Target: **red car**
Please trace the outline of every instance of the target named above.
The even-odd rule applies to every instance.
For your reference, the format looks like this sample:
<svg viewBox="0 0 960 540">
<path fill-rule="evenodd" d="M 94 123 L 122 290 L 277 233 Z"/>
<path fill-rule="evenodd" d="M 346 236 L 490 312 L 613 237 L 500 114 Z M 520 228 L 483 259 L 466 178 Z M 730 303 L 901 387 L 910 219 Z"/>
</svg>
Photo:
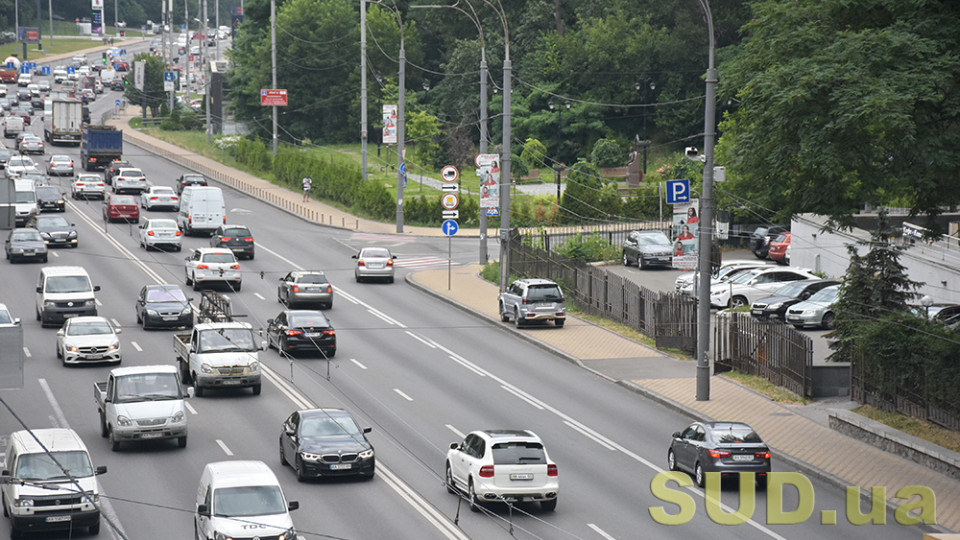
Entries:
<svg viewBox="0 0 960 540">
<path fill-rule="evenodd" d="M 110 222 L 119 220 L 129 223 L 139 224 L 140 218 L 139 206 L 135 197 L 130 195 L 111 195 L 105 199 L 103 209 L 103 217 L 105 221 Z"/>
<path fill-rule="evenodd" d="M 787 264 L 785 258 L 791 242 L 791 232 L 786 232 L 781 234 L 773 241 L 769 245 L 768 258 L 780 264 Z"/>
</svg>

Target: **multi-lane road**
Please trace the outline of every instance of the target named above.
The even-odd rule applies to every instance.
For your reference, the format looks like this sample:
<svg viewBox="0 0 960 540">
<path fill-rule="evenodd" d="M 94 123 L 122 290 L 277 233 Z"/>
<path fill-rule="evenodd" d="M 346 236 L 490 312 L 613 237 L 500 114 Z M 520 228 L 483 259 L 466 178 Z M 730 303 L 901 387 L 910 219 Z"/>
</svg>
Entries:
<svg viewBox="0 0 960 540">
<path fill-rule="evenodd" d="M 229 221 L 249 226 L 257 243 L 257 259 L 241 262 L 245 282 L 241 293 L 230 293 L 235 310 L 258 329 L 282 309 L 276 298 L 277 279 L 295 268 L 325 270 L 336 289 L 335 307 L 327 313 L 338 331 L 338 355 L 329 362 L 319 358 L 282 359 L 273 349 L 262 354 L 265 378 L 262 395 L 254 396 L 247 390 L 211 392 L 189 401 L 190 443 L 184 450 L 167 443 L 128 445 L 115 453 L 101 436 L 90 383 L 105 379 L 109 366 L 64 368 L 54 356 L 55 329 L 42 329 L 34 319 L 34 289 L 40 265 L 3 263 L 0 297 L 23 321 L 26 360 L 24 389 L 0 391 L 0 397 L 31 427 L 71 427 L 89 446 L 95 465 L 107 465 L 110 471 L 101 478 L 104 511 L 119 531 L 104 522 L 101 537 L 139 539 L 191 538 L 198 475 L 207 462 L 229 459 L 265 460 L 278 475 L 288 498 L 301 503 L 292 517 L 302 538 L 396 539 L 527 538 L 562 539 L 708 538 L 715 539 L 819 538 L 872 539 L 915 537 L 917 533 L 892 525 L 884 527 L 821 526 L 818 519 L 795 526 L 766 525 L 766 500 L 759 500 L 751 522 L 731 527 L 714 524 L 704 510 L 702 490 L 690 489 L 698 510 L 687 525 L 657 525 L 647 508 L 661 505 L 674 514 L 676 507 L 651 495 L 651 481 L 664 467 L 669 436 L 690 420 L 581 369 L 513 335 L 513 328 L 497 328 L 405 284 L 402 276 L 422 265 L 445 264 L 446 240 L 373 235 L 315 226 L 252 198 L 224 188 Z M 183 283 L 183 259 L 190 248 L 208 245 L 207 237 L 186 238 L 183 253 L 144 251 L 137 244 L 134 225 L 102 223 L 100 201 L 68 201 L 66 216 L 79 229 L 80 247 L 52 251 L 49 265 L 83 265 L 101 288 L 99 312 L 122 325 L 123 365 L 173 364 L 172 332 L 140 330 L 135 321 L 134 296 L 145 283 Z M 446 448 L 472 429 L 529 428 L 542 437 L 559 468 L 561 487 L 557 511 L 544 513 L 534 504 L 472 513 L 442 486 Z M 278 447 L 280 424 L 295 408 L 343 406 L 369 427 L 379 465 L 373 481 L 349 480 L 298 483 L 292 470 L 279 466 Z M 399 258 L 399 278 L 395 284 L 354 283 L 352 254 L 365 245 L 388 245 Z M 155 184 L 170 185 L 185 169 L 128 144 L 123 154 Z M 812 478 L 818 509 L 843 510 L 843 492 Z M 476 239 L 454 240 L 454 263 L 470 262 L 477 252 Z M 0 414 L 0 433 L 20 429 L 10 414 Z M 114 103 L 109 90 L 93 106 L 94 117 Z M 736 489 L 725 489 L 721 498 L 732 509 L 738 506 Z M 46 154 L 63 153 L 79 158 L 75 147 L 50 147 Z M 783 508 L 796 508 L 797 494 L 786 491 Z M 52 179 L 69 192 L 69 178 Z M 145 212 L 145 216 L 172 216 L 166 212 Z M 787 470 L 774 458 L 775 470 Z"/>
</svg>

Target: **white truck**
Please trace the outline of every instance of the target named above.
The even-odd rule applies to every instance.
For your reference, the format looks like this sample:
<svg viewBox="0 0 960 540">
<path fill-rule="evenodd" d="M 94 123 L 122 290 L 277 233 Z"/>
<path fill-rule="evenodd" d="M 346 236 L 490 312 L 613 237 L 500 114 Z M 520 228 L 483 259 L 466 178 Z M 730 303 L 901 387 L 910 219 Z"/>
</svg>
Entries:
<svg viewBox="0 0 960 540">
<path fill-rule="evenodd" d="M 176 367 L 167 365 L 144 366 L 115 368 L 110 373 L 107 381 L 94 383 L 94 396 L 98 409 L 102 436 L 108 438 L 113 451 L 119 450 L 121 442 L 176 439 L 180 448 L 187 447 L 187 420 L 184 399 L 193 396 L 193 387 L 188 387 L 185 392 L 179 382 Z"/>
<path fill-rule="evenodd" d="M 44 137 L 47 142 L 55 144 L 62 143 L 79 145 L 81 141 L 83 113 L 83 104 L 77 99 L 55 99 L 52 103 L 52 113 L 49 121 L 44 123 Z"/>
<path fill-rule="evenodd" d="M 6 116 L 2 118 L 3 126 L 3 136 L 6 138 L 12 138 L 25 129 L 25 124 L 23 118 L 18 116 Z"/>
</svg>

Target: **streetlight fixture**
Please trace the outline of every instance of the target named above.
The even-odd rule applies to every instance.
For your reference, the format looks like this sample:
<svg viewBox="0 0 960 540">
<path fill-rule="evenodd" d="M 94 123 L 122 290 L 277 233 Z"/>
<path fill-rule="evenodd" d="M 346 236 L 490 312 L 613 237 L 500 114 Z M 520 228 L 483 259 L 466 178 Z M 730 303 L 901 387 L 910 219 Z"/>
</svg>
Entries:
<svg viewBox="0 0 960 540">
<path fill-rule="evenodd" d="M 921 305 L 925 308 L 925 316 L 926 320 L 930 320 L 929 310 L 931 306 L 932 306 L 934 302 L 932 297 L 928 295 L 924 295 L 920 300 Z"/>
<path fill-rule="evenodd" d="M 569 100 L 565 100 L 562 107 L 551 99 L 548 102 L 548 106 L 551 111 L 556 110 L 558 114 L 558 139 L 553 167 L 555 175 L 557 190 L 557 204 L 559 207 L 561 200 L 561 171 L 565 168 L 560 161 L 560 154 L 562 142 L 562 112 L 565 107 L 568 111 L 571 107 L 573 103 Z"/>
<path fill-rule="evenodd" d="M 652 141 L 648 138 L 647 131 L 647 118 L 648 114 L 646 101 L 644 98 L 643 103 L 643 126 L 642 137 L 639 141 L 639 146 L 643 147 L 643 162 L 642 166 L 643 178 L 645 178 L 647 171 L 647 153 Z M 635 90 L 639 93 L 643 92 L 644 84 L 643 86 L 640 80 L 635 83 Z M 650 79 L 648 86 L 651 92 L 656 89 L 656 82 Z"/>
</svg>

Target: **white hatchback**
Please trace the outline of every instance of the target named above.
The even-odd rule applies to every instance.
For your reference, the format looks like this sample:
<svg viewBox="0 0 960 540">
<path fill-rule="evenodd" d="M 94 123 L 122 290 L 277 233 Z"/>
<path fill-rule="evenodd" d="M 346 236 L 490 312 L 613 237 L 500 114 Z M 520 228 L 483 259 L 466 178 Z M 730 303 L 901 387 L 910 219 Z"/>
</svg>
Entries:
<svg viewBox="0 0 960 540">
<path fill-rule="evenodd" d="M 179 198 L 173 188 L 165 186 L 152 186 L 140 194 L 140 207 L 149 210 L 161 207 L 165 208 L 176 209 L 179 207 Z"/>
<path fill-rule="evenodd" d="M 226 283 L 235 291 L 239 291 L 241 287 L 242 277 L 239 264 L 233 252 L 229 249 L 217 248 L 196 248 L 191 255 L 185 258 L 185 280 L 187 285 L 191 285 L 198 291 L 202 284 L 219 282 Z"/>
<path fill-rule="evenodd" d="M 105 185 L 102 177 L 94 174 L 80 174 L 75 179 L 72 185 L 71 195 L 73 199 L 95 197 L 103 200 L 105 197 Z"/>
<path fill-rule="evenodd" d="M 182 247 L 181 243 L 182 233 L 179 229 L 175 220 L 169 219 L 147 219 L 139 228 L 139 244 L 148 251 L 151 249 L 161 249 L 166 247 L 170 247 L 179 252 Z"/>
<path fill-rule="evenodd" d="M 784 284 L 794 281 L 819 278 L 809 270 L 800 268 L 768 267 L 761 267 L 756 269 L 744 271 L 727 281 L 711 289 L 710 296 L 710 305 L 717 308 L 738 307 L 748 307 L 754 302 L 764 297 L 770 296 Z"/>
</svg>

